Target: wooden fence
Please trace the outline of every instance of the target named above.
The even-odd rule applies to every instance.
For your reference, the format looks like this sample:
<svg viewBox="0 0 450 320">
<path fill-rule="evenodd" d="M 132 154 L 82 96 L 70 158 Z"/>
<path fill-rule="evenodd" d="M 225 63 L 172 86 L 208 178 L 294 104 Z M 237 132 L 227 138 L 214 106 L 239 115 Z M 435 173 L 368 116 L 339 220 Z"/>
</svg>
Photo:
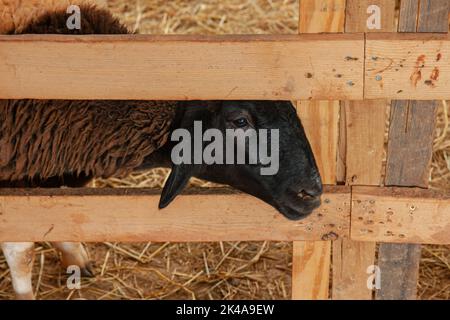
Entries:
<svg viewBox="0 0 450 320">
<path fill-rule="evenodd" d="M 0 190 L 0 241 L 207 241 L 230 240 L 279 240 L 294 241 L 293 274 L 293 299 L 395 299 L 415 299 L 421 243 L 450 244 L 450 193 L 427 190 L 434 128 L 438 100 L 450 98 L 450 38 L 447 34 L 449 6 L 448 0 L 401 0 L 399 19 L 395 19 L 395 0 L 300 0 L 299 36 L 289 36 L 150 36 L 144 35 L 108 36 L 73 36 L 39 35 L 0 36 L 0 98 L 79 99 L 271 99 L 297 100 L 297 107 L 312 145 L 326 187 L 322 206 L 303 221 L 288 221 L 269 206 L 249 196 L 224 190 L 219 190 L 183 195 L 162 212 L 157 210 L 158 195 L 151 190 L 123 189 Z M 367 267 L 377 264 L 381 270 L 381 288 L 375 292 L 367 288 Z M 375 4 L 382 12 L 380 29 L 367 30 L 367 7 Z M 390 123 L 386 159 L 383 166 L 386 121 Z M 376 241 L 381 243 L 376 258 Z M 329 284 L 332 265 L 332 290 Z"/>
</svg>

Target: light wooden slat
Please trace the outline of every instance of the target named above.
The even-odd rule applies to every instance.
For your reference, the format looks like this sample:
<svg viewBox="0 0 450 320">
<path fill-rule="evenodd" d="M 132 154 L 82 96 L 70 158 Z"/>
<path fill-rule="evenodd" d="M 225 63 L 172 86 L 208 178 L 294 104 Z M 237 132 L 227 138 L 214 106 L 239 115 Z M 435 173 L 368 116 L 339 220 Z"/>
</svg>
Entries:
<svg viewBox="0 0 450 320">
<path fill-rule="evenodd" d="M 337 149 L 339 114 L 339 101 L 298 101 L 297 106 L 297 111 L 305 128 L 306 134 L 311 145 L 322 179 L 323 183 L 328 184 L 332 184 L 336 183 L 336 159 Z"/>
<path fill-rule="evenodd" d="M 344 28 L 346 0 L 300 0 L 299 7 L 299 33 L 322 33 L 343 32 Z"/>
<path fill-rule="evenodd" d="M 256 198 L 243 194 L 217 194 L 210 193 L 181 195 L 165 209 L 158 210 L 159 194 L 151 190 L 138 189 L 101 190 L 97 189 L 15 190 L 0 190 L 0 241 L 207 241 L 274 240 L 282 241 L 331 239 L 349 234 L 350 206 L 350 193 L 348 188 L 331 186 L 326 189 L 323 205 L 307 218 L 299 221 L 290 221 L 269 205 Z"/>
<path fill-rule="evenodd" d="M 350 218 L 350 188 L 341 186 L 326 186 L 321 207 L 303 221 L 289 221 L 274 209 L 261 201 L 248 195 L 220 190 L 182 194 L 168 208 L 157 210 L 158 191 L 145 189 L 0 189 L 0 241 L 143 241 L 190 241 L 275 240 L 283 241 L 304 240 L 335 240 L 341 237 L 348 237 L 351 219 L 353 240 L 370 241 L 415 242 L 443 244 L 450 244 L 450 194 L 426 189 L 366 187 L 358 186 L 353 187 L 352 218 Z"/>
<path fill-rule="evenodd" d="M 364 101 L 344 101 L 345 107 L 347 144 L 346 151 L 346 184 L 351 185 L 378 185 L 381 183 L 382 163 L 384 156 L 384 136 L 386 124 L 386 109 L 389 102 L 384 100 L 368 100 Z"/>
<path fill-rule="evenodd" d="M 341 148 L 346 152 L 345 159 L 338 158 L 345 161 L 345 181 L 347 185 L 365 184 L 370 185 L 379 185 L 381 181 L 382 162 L 384 154 L 384 134 L 385 130 L 387 101 L 381 100 L 371 101 L 347 101 L 342 105 L 346 112 L 342 112 L 345 118 L 341 118 L 341 132 L 346 135 L 346 140 L 341 139 Z M 333 284 L 332 295 L 333 299 L 361 299 L 368 300 L 372 298 L 373 291 L 367 288 L 367 275 L 366 271 L 369 266 L 374 264 L 376 243 L 366 243 L 350 240 L 338 240 L 333 245 Z M 369 32 L 394 31 L 395 21 L 394 17 L 395 11 L 395 2 L 390 0 L 362 1 L 348 0 L 346 14 L 346 32 Z M 381 29 L 368 30 L 367 26 L 368 8 L 371 4 L 380 7 Z"/>
<path fill-rule="evenodd" d="M 111 99 L 164 99 L 168 100 L 203 99 L 281 99 L 287 100 L 345 98 L 349 99 L 362 98 L 363 78 L 364 40 L 362 34 L 341 35 L 295 35 L 273 36 L 269 35 L 189 36 L 164 36 L 140 35 L 112 36 L 108 35 L 70 36 L 46 35 L 0 36 L 0 78 L 9 80 L 0 82 L 0 98 Z"/>
<path fill-rule="evenodd" d="M 373 291 L 367 287 L 367 280 L 369 276 L 366 269 L 373 264 L 374 266 L 376 242 L 360 242 L 347 239 L 341 239 L 333 242 L 332 269 L 332 298 L 335 300 L 368 300 L 372 299 Z"/>
<path fill-rule="evenodd" d="M 365 99 L 372 99 L 382 98 L 428 100 L 437 99 L 450 99 L 450 37 L 443 34 L 368 34 L 366 44 Z"/>
<path fill-rule="evenodd" d="M 352 200 L 351 236 L 353 240 L 408 243 L 450 244 L 450 193 L 440 192 L 431 190 L 410 188 L 399 188 L 353 187 Z"/>
<path fill-rule="evenodd" d="M 338 100 L 331 101 L 297 101 L 297 111 L 302 121 L 316 159 L 323 183 L 336 184 L 336 167 L 339 111 L 340 105 Z M 331 243 L 320 243 L 316 242 L 302 243 L 294 242 L 293 249 L 292 299 L 329 299 L 329 281 L 331 250 Z M 300 0 L 299 13 L 299 33 L 343 32 L 345 13 L 345 0 Z"/>
<path fill-rule="evenodd" d="M 0 77 L 10 80 L 0 82 L 0 98 L 118 99 L 277 99 L 296 100 L 300 99 L 329 100 L 337 99 L 356 100 L 363 98 L 363 61 L 364 41 L 361 34 L 281 36 L 216 36 L 212 37 L 131 35 L 127 36 L 62 36 L 50 35 L 0 36 Z M 442 34 L 410 35 L 380 34 L 372 33 L 367 35 L 367 53 L 364 91 L 366 99 L 450 99 L 450 42 L 448 36 Z"/>
<path fill-rule="evenodd" d="M 296 275 L 296 279 L 292 284 L 293 299 L 300 300 L 323 300 L 328 299 L 329 283 L 330 263 L 331 241 L 298 241 L 294 242 L 293 255 L 293 276 Z"/>
</svg>

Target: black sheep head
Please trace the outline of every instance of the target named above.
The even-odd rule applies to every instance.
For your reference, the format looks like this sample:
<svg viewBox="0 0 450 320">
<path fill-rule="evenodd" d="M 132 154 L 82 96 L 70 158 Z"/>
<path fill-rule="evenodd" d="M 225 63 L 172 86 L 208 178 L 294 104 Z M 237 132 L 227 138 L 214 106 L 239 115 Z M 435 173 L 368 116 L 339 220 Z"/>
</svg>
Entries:
<svg viewBox="0 0 450 320">
<path fill-rule="evenodd" d="M 305 217 L 320 205 L 320 196 L 322 192 L 321 178 L 310 146 L 301 123 L 292 104 L 286 101 L 191 101 L 183 103 L 183 114 L 176 130 L 172 131 L 172 141 L 176 137 L 178 142 L 171 141 L 167 150 L 171 150 L 172 170 L 162 192 L 159 207 L 164 208 L 179 194 L 193 176 L 217 183 L 226 184 L 258 198 L 273 206 L 289 219 L 296 220 Z M 234 152 L 228 160 L 234 160 L 233 164 L 226 160 L 226 137 L 227 129 L 232 129 L 241 136 L 247 133 L 256 133 L 257 149 L 250 148 L 250 138 L 245 139 L 245 164 L 238 164 L 238 146 L 233 146 Z M 211 154 L 223 160 L 223 164 L 207 162 L 198 155 L 216 140 L 216 146 L 222 146 L 223 154 L 217 153 L 220 148 Z M 198 135 L 200 122 L 202 133 L 209 129 L 216 129 L 216 133 L 222 133 L 223 139 L 211 138 L 202 140 L 195 146 L 194 140 L 202 137 Z M 259 152 L 262 147 L 272 159 L 261 158 Z M 190 146 L 180 152 L 181 141 Z M 264 139 L 264 132 L 259 129 L 266 129 L 267 140 Z M 178 129 L 182 129 L 181 135 L 174 134 Z M 180 163 L 180 157 L 189 160 Z M 178 155 L 176 162 L 173 155 Z M 278 138 L 274 132 L 278 131 Z"/>
</svg>

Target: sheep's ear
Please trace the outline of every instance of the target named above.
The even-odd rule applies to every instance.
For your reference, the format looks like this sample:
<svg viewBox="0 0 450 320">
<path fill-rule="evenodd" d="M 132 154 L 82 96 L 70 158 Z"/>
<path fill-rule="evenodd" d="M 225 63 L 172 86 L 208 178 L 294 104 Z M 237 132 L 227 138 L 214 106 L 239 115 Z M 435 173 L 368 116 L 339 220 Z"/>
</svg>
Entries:
<svg viewBox="0 0 450 320">
<path fill-rule="evenodd" d="M 160 198 L 159 207 L 160 209 L 164 208 L 171 203 L 174 198 L 182 191 L 187 184 L 189 180 L 192 175 L 192 171 L 190 166 L 182 165 L 173 165 L 171 172 L 165 184 Z"/>
</svg>

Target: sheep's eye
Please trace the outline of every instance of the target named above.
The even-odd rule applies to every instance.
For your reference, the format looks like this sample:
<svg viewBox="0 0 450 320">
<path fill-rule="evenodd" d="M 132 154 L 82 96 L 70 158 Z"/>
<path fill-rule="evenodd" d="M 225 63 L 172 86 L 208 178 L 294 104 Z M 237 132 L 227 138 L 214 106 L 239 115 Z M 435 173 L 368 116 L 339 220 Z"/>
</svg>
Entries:
<svg viewBox="0 0 450 320">
<path fill-rule="evenodd" d="M 243 118 L 239 118 L 233 121 L 233 123 L 236 127 L 241 128 L 245 127 L 249 124 L 247 120 L 248 119 L 241 117 Z"/>
</svg>

